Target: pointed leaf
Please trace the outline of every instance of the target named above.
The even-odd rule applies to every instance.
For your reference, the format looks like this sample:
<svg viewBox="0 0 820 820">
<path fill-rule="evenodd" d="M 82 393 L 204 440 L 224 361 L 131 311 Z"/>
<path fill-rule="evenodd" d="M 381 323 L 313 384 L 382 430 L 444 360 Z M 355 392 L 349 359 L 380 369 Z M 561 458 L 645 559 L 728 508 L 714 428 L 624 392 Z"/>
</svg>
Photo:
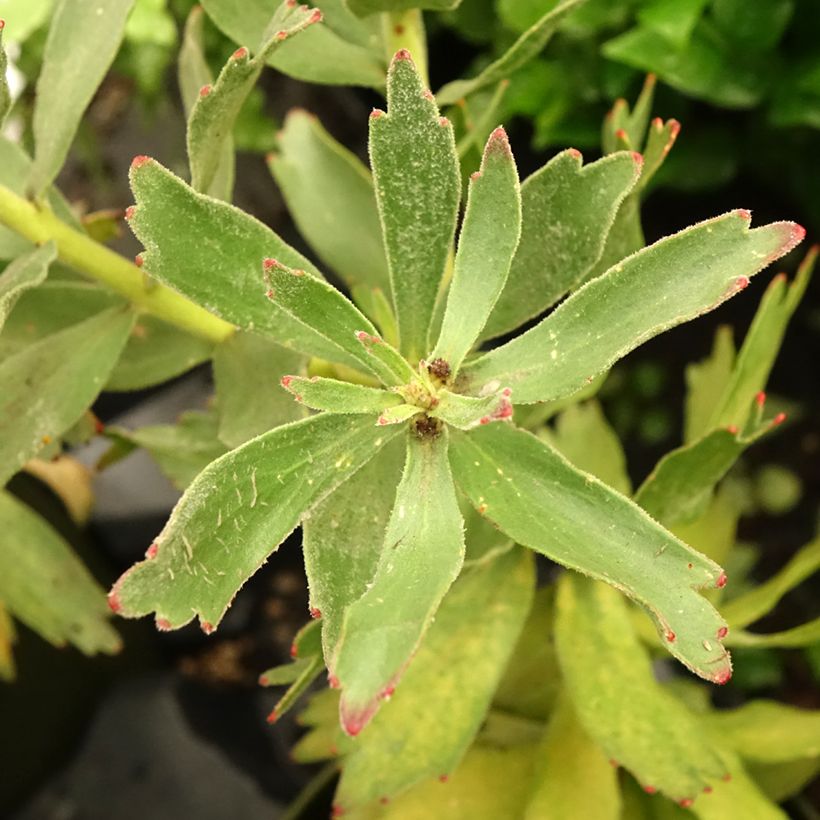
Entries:
<svg viewBox="0 0 820 820">
<path fill-rule="evenodd" d="M 639 192 L 645 190 L 657 172 L 663 164 L 667 156 L 675 143 L 681 127 L 677 120 L 671 119 L 664 122 L 661 118 L 655 118 L 650 125 L 643 154 L 644 161 L 643 172 L 637 187 Z"/>
<path fill-rule="evenodd" d="M 535 583 L 533 562 L 523 549 L 506 553 L 464 572 L 444 600 L 429 631 L 396 692 L 354 744 L 350 755 L 346 759 L 334 802 L 343 809 L 354 809 L 383 797 L 391 798 L 425 778 L 449 775 L 456 770 L 483 721 L 494 690 L 506 664 L 530 606 Z"/>
<path fill-rule="evenodd" d="M 236 120 L 244 103 L 260 76 L 266 62 L 285 41 L 297 35 L 309 26 L 321 21 L 321 12 L 303 5 L 299 6 L 284 0 L 265 29 L 262 45 L 252 59 L 247 47 L 240 48 L 230 57 L 212 86 L 203 86 L 191 111 L 188 123 L 187 142 L 193 189 L 209 194 L 222 158 L 224 141 L 231 137 Z"/>
<path fill-rule="evenodd" d="M 289 211 L 302 235 L 324 264 L 336 271 L 350 289 L 362 284 L 389 293 L 390 284 L 372 178 L 369 171 L 356 156 L 335 140 L 321 125 L 317 118 L 301 110 L 293 110 L 288 115 L 278 139 L 279 152 L 269 155 L 268 165 L 282 193 Z"/>
<path fill-rule="evenodd" d="M 511 393 L 510 389 L 504 388 L 491 395 L 481 398 L 461 395 L 444 390 L 440 391 L 438 397 L 439 403 L 428 412 L 430 416 L 437 418 L 460 430 L 468 430 L 478 426 L 498 421 L 511 419 L 513 412 L 513 407 L 510 399 Z"/>
<path fill-rule="evenodd" d="M 440 105 L 451 105 L 486 86 L 507 78 L 541 52 L 567 13 L 585 0 L 564 0 L 560 4 L 553 8 L 537 21 L 533 26 L 523 33 L 507 52 L 487 67 L 477 76 L 471 79 L 451 82 L 440 89 L 436 96 Z"/>
<path fill-rule="evenodd" d="M 42 339 L 0 362 L 0 487 L 4 484 L 25 462 L 75 424 L 99 393 L 125 344 L 134 319 L 133 313 L 119 308 L 114 308 Z"/>
<path fill-rule="evenodd" d="M 513 330 L 527 320 L 540 314 L 582 281 L 603 252 L 605 240 L 621 203 L 639 178 L 641 167 L 632 154 L 622 152 L 583 166 L 580 152 L 570 149 L 559 154 L 525 180 L 521 187 L 523 221 L 520 241 L 506 285 L 491 315 L 482 337 L 489 338 Z"/>
<path fill-rule="evenodd" d="M 694 715 L 655 680 L 648 653 L 634 633 L 626 601 L 606 585 L 566 572 L 558 583 L 555 630 L 558 655 L 565 681 L 579 719 L 585 729 L 600 745 L 606 755 L 633 773 L 643 786 L 660 790 L 675 800 L 694 799 L 707 787 L 719 789 L 726 767 Z"/>
<path fill-rule="evenodd" d="M 754 274 L 793 248 L 804 237 L 805 230 L 791 222 L 778 222 L 749 231 L 749 214 L 745 211 L 735 211 L 699 224 L 661 240 L 628 258 L 576 292 L 543 321 L 523 335 L 468 364 L 464 371 L 473 392 L 496 382 L 512 388 L 518 403 L 544 401 L 571 394 L 640 344 L 667 329 L 705 313 L 743 289 Z"/>
<path fill-rule="evenodd" d="M 138 617 L 155 611 L 159 627 L 169 629 L 181 627 L 198 615 L 205 632 L 216 628 L 240 586 L 251 576 L 300 521 L 301 517 L 369 460 L 390 437 L 389 432 L 376 430 L 369 419 L 351 419 L 341 416 L 319 415 L 279 428 L 250 441 L 218 459 L 197 476 L 175 508 L 165 528 L 156 539 L 153 554 L 123 575 L 109 594 L 109 605 L 126 617 Z"/>
<path fill-rule="evenodd" d="M 110 625 L 103 591 L 59 534 L 29 508 L 9 493 L 0 490 L 0 599 L 14 616 L 55 646 L 73 645 L 89 656 L 98 652 L 116 653 L 122 644 L 116 632 Z"/>
<path fill-rule="evenodd" d="M 405 382 L 408 365 L 394 349 L 380 338 L 377 342 L 383 354 L 393 354 L 388 358 L 371 356 L 365 348 L 364 339 L 373 340 L 378 339 L 375 327 L 342 293 L 320 277 L 288 266 L 272 258 L 266 258 L 263 263 L 265 280 L 268 284 L 267 298 L 284 315 L 339 349 L 335 358 L 346 355 L 374 373 L 387 385 L 399 385 Z"/>
<path fill-rule="evenodd" d="M 810 646 L 820 642 L 820 617 L 796 627 L 779 632 L 762 634 L 758 633 L 751 633 L 744 630 L 734 630 L 727 639 L 733 646 L 752 647 L 796 648 Z"/>
<path fill-rule="evenodd" d="M 404 456 L 404 438 L 396 438 L 379 451 L 370 463 L 326 498 L 304 523 L 303 550 L 310 594 L 311 614 L 321 618 L 324 655 L 329 665 L 334 655 L 345 609 L 363 595 L 375 574 L 384 545 L 385 531 L 402 471 Z M 333 722 L 338 725 L 338 715 L 334 714 Z"/>
<path fill-rule="evenodd" d="M 285 264 L 318 273 L 305 258 L 287 245 L 270 229 L 249 215 L 229 205 L 200 194 L 153 160 L 139 156 L 132 165 L 130 178 L 137 203 L 128 223 L 147 250 L 141 256 L 145 270 L 152 276 L 237 326 L 269 336 L 284 346 L 324 358 L 355 364 L 355 360 L 345 357 L 339 348 L 289 316 L 266 300 L 261 260 L 274 256 Z M 174 214 L 174 220 L 167 219 L 169 212 Z"/>
<path fill-rule="evenodd" d="M 447 452 L 447 430 L 437 438 L 420 439 L 409 433 L 406 464 L 384 540 L 384 549 L 372 583 L 362 597 L 347 609 L 332 670 L 342 686 L 340 709 L 342 725 L 349 734 L 355 735 L 368 723 L 379 707 L 379 701 L 396 686 L 433 619 L 442 599 L 460 571 L 464 557 L 463 526 L 450 471 Z"/>
<path fill-rule="evenodd" d="M 453 275 L 439 339 L 429 359 L 445 359 L 454 374 L 458 371 L 464 358 L 476 342 L 505 284 L 521 232 L 521 200 L 517 171 L 506 134 L 500 126 L 491 134 L 485 149 L 480 170 L 471 176 L 466 210 L 460 234 Z"/>
<path fill-rule="evenodd" d="M 40 197 L 60 171 L 83 115 L 115 57 L 123 37 L 126 20 L 135 0 L 100 0 L 90 3 L 85 0 L 60 0 L 52 17 L 43 56 L 42 68 L 38 79 L 32 125 L 35 145 L 34 157 L 28 188 L 35 197 Z"/>
<path fill-rule="evenodd" d="M 711 431 L 711 420 L 717 405 L 722 400 L 722 392 L 731 376 L 735 359 L 735 349 L 731 326 L 723 325 L 716 331 L 710 356 L 699 362 L 687 365 L 685 373 L 687 389 L 684 418 L 684 443 L 690 444 L 704 436 Z"/>
<path fill-rule="evenodd" d="M 392 425 L 399 424 L 411 418 L 424 412 L 422 408 L 416 405 L 404 404 L 399 404 L 382 412 L 377 421 L 378 425 Z"/>
<path fill-rule="evenodd" d="M 387 92 L 388 112 L 374 111 L 370 120 L 370 154 L 402 350 L 412 361 L 428 353 L 428 336 L 435 303 L 454 235 L 459 204 L 461 182 L 452 126 L 448 120 L 441 118 L 435 100 L 427 92 L 408 52 L 400 50 L 394 58 L 389 71 Z"/>
<path fill-rule="evenodd" d="M 335 413 L 351 414 L 364 413 L 379 414 L 384 410 L 402 403 L 402 399 L 395 393 L 384 390 L 323 377 L 314 377 L 284 376 L 281 381 L 281 385 L 294 396 L 297 401 L 315 410 L 322 410 Z"/>
<path fill-rule="evenodd" d="M 267 338 L 251 333 L 237 332 L 215 349 L 213 367 L 219 423 L 219 437 L 228 447 L 233 448 L 273 428 L 305 417 L 306 413 L 278 385 L 284 374 L 304 372 L 307 364 L 305 357 L 284 348 Z"/>
<path fill-rule="evenodd" d="M 698 676 L 724 683 L 732 672 L 729 658 L 716 635 L 727 626 L 708 601 L 695 590 L 726 583 L 719 566 L 680 542 L 633 503 L 588 474 L 576 470 L 563 457 L 531 435 L 508 425 L 489 425 L 464 434 L 453 434 L 451 458 L 455 480 L 481 513 L 518 543 L 531 547 L 563 565 L 607 582 L 641 603 L 653 617 L 666 648 Z"/>
<path fill-rule="evenodd" d="M 311 685 L 319 676 L 324 669 L 324 666 L 321 655 L 313 655 L 302 660 L 298 660 L 292 665 L 298 667 L 298 674 L 278 701 L 266 719 L 268 723 L 274 723 L 293 708 L 301 697 L 307 692 Z"/>
<path fill-rule="evenodd" d="M 50 242 L 40 247 L 19 257 L 7 266 L 0 274 L 0 329 L 1 331 L 8 315 L 23 292 L 39 285 L 45 280 L 50 263 L 54 261 L 56 254 L 56 246 Z"/>
</svg>

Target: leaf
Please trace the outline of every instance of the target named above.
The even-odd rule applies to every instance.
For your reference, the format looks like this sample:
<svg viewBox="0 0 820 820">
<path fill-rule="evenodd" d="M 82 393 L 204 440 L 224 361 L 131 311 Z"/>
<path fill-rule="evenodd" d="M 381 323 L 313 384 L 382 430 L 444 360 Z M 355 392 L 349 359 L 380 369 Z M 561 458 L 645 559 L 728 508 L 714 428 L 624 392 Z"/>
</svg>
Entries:
<svg viewBox="0 0 820 820">
<path fill-rule="evenodd" d="M 490 135 L 485 148 L 480 170 L 471 176 L 465 215 L 460 234 L 453 275 L 439 339 L 429 359 L 445 359 L 454 375 L 480 335 L 505 284 L 521 233 L 521 198 L 516 166 L 505 131 L 500 126 Z"/>
<path fill-rule="evenodd" d="M 35 148 L 28 188 L 36 198 L 40 198 L 56 177 L 64 162 L 82 117 L 115 57 L 123 37 L 126 20 L 135 0 L 98 0 L 92 4 L 84 0 L 60 0 L 52 16 L 37 85 L 32 124 Z"/>
<path fill-rule="evenodd" d="M 269 154 L 268 164 L 300 233 L 315 251 L 322 262 L 337 272 L 350 289 L 362 284 L 389 293 L 389 278 L 372 179 L 369 171 L 358 158 L 333 138 L 313 115 L 298 109 L 290 112 L 278 137 L 278 153 Z"/>
<path fill-rule="evenodd" d="M 445 429 L 438 438 L 421 439 L 408 432 L 407 460 L 385 535 L 383 551 L 372 582 L 365 593 L 346 610 L 336 654 L 330 669 L 342 686 L 340 710 L 342 726 L 351 736 L 359 733 L 376 713 L 381 699 L 392 693 L 433 619 L 445 594 L 459 573 L 464 559 L 463 525 L 448 462 L 447 433 Z"/>
<path fill-rule="evenodd" d="M 638 11 L 637 18 L 645 28 L 650 29 L 664 38 L 673 49 L 680 49 L 684 46 L 709 0 L 654 0 L 650 0 Z"/>
<path fill-rule="evenodd" d="M 22 44 L 29 36 L 43 25 L 52 10 L 53 0 L 1 0 L 0 5 L 0 12 L 5 18 L 7 28 L 7 36 L 11 42 Z"/>
<path fill-rule="evenodd" d="M 249 215 L 232 206 L 198 193 L 155 161 L 139 156 L 132 165 L 130 177 L 137 204 L 129 219 L 130 227 L 147 249 L 141 256 L 144 268 L 150 275 L 237 326 L 268 336 L 286 347 L 323 358 L 355 364 L 355 360 L 344 356 L 339 347 L 293 319 L 266 300 L 262 269 L 263 259 L 274 256 L 286 265 L 319 274 L 307 260 L 287 245 L 270 229 Z M 168 213 L 174 213 L 174 220 L 168 220 Z"/>
<path fill-rule="evenodd" d="M 345 0 L 351 11 L 360 16 L 365 16 L 381 12 L 393 12 L 418 8 L 439 11 L 453 10 L 459 6 L 462 0 Z"/>
<path fill-rule="evenodd" d="M 621 203 L 640 175 L 640 166 L 630 153 L 622 152 L 583 166 L 580 152 L 570 149 L 559 154 L 525 180 L 521 188 L 523 216 L 521 239 L 504 289 L 491 315 L 482 337 L 494 337 L 514 329 L 527 320 L 538 315 L 581 282 L 603 252 L 606 237 Z"/>
<path fill-rule="evenodd" d="M 18 299 L 21 293 L 40 284 L 45 281 L 50 263 L 54 261 L 56 254 L 56 248 L 54 243 L 50 242 L 40 247 L 19 257 L 7 266 L 0 274 L 0 330 L 2 330 L 5 321 Z"/>
<path fill-rule="evenodd" d="M 323 25 L 310 27 L 296 42 L 287 42 L 270 57 L 270 64 L 279 71 L 301 80 L 323 84 L 368 86 L 378 88 L 384 86 L 384 68 L 381 56 L 381 44 L 373 29 L 359 20 L 346 8 L 341 0 L 318 0 L 317 4 L 326 18 Z M 216 25 L 229 37 L 239 44 L 256 44 L 270 19 L 271 3 L 267 0 L 246 0 L 239 5 L 233 0 L 204 0 L 203 6 Z"/>
<path fill-rule="evenodd" d="M 743 630 L 732 631 L 730 640 L 732 645 L 742 647 L 759 647 L 796 648 L 805 647 L 820 642 L 820 617 L 796 627 L 779 632 L 762 634 L 747 632 Z"/>
<path fill-rule="evenodd" d="M 252 333 L 237 332 L 215 349 L 213 365 L 219 426 L 219 438 L 231 449 L 273 428 L 305 417 L 306 411 L 293 401 L 279 386 L 279 381 L 285 374 L 304 372 L 307 362 L 303 356 L 280 346 L 269 339 Z"/>
<path fill-rule="evenodd" d="M 87 655 L 103 652 L 109 654 L 116 653 L 122 647 L 118 635 L 108 622 L 108 612 L 103 591 L 61 537 L 40 517 L 9 493 L 0 490 L 0 600 L 13 615 L 52 644 L 59 647 L 70 643 Z"/>
<path fill-rule="evenodd" d="M 504 388 L 491 395 L 480 398 L 462 395 L 445 390 L 441 390 L 438 395 L 439 403 L 428 412 L 430 416 L 440 419 L 449 425 L 462 430 L 468 430 L 478 426 L 498 421 L 510 419 L 513 413 L 513 408 L 510 399 L 511 393 L 508 389 Z"/>
<path fill-rule="evenodd" d="M 800 549 L 787 564 L 777 574 L 743 594 L 728 602 L 723 608 L 723 613 L 732 628 L 743 628 L 754 622 L 771 611 L 785 594 L 820 569 L 820 537 Z"/>
<path fill-rule="evenodd" d="M 578 717 L 585 730 L 601 747 L 605 755 L 632 772 L 644 787 L 660 790 L 675 800 L 694 799 L 707 786 L 719 790 L 726 767 L 693 714 L 655 680 L 648 654 L 633 631 L 626 602 L 613 589 L 571 573 L 565 573 L 558 582 L 555 629 L 556 645 L 563 675 Z"/>
<path fill-rule="evenodd" d="M 315 410 L 322 410 L 334 413 L 370 413 L 379 414 L 384 410 L 402 403 L 401 398 L 395 393 L 384 390 L 323 377 L 313 377 L 285 376 L 281 381 L 282 387 L 294 395 L 296 400 Z"/>
<path fill-rule="evenodd" d="M 382 448 L 369 464 L 337 489 L 322 502 L 304 523 L 303 550 L 309 588 L 311 613 L 321 618 L 324 655 L 329 667 L 337 645 L 345 610 L 365 593 L 376 571 L 385 540 L 385 531 L 402 471 L 405 440 L 396 438 Z M 334 721 L 338 726 L 338 718 L 334 714 Z"/>
<path fill-rule="evenodd" d="M 461 180 L 452 126 L 448 120 L 440 117 L 435 100 L 426 94 L 420 77 L 408 52 L 399 50 L 391 63 L 387 85 L 388 113 L 374 109 L 370 119 L 370 155 L 402 351 L 413 361 L 428 352 L 428 337 L 436 299 L 454 236 L 459 205 Z"/>
<path fill-rule="evenodd" d="M 600 748 L 587 734 L 578 721 L 568 696 L 564 694 L 558 701 L 537 756 L 533 793 L 524 816 L 525 820 L 536 820 L 547 817 L 551 820 L 575 820 L 582 817 L 597 820 L 618 820 L 621 816 L 621 804 L 617 773 Z"/>
<path fill-rule="evenodd" d="M 424 412 L 422 408 L 416 405 L 405 404 L 401 404 L 394 407 L 389 408 L 380 415 L 377 422 L 380 425 L 392 425 L 399 424 L 411 418 Z"/>
<path fill-rule="evenodd" d="M 7 58 L 5 50 L 2 44 L 2 32 L 5 26 L 5 21 L 0 20 L 0 128 L 2 127 L 13 103 L 10 92 L 7 80 Z"/>
<path fill-rule="evenodd" d="M 425 779 L 454 773 L 482 724 L 494 690 L 508 660 L 530 606 L 535 583 L 534 564 L 524 550 L 511 551 L 464 572 L 448 594 L 404 678 L 389 702 L 357 740 L 345 761 L 335 801 L 340 808 L 354 809 L 385 796 L 391 800 L 409 787 Z"/>
<path fill-rule="evenodd" d="M 731 325 L 721 325 L 716 332 L 710 356 L 700 362 L 687 365 L 685 375 L 687 388 L 684 417 L 684 442 L 690 444 L 709 433 L 711 429 L 710 423 L 717 405 L 721 400 L 723 391 L 731 376 L 735 358 L 735 350 Z"/>
<path fill-rule="evenodd" d="M 727 625 L 697 589 L 724 583 L 720 567 L 679 541 L 634 504 L 592 476 L 576 470 L 564 458 L 534 436 L 507 425 L 489 425 L 464 434 L 453 434 L 451 461 L 456 482 L 480 512 L 516 542 L 529 547 L 570 568 L 605 581 L 641 603 L 651 614 L 667 649 L 697 675 L 716 682 L 726 682 L 731 672 L 730 659 L 716 635 Z"/>
<path fill-rule="evenodd" d="M 4 484 L 25 462 L 71 427 L 92 403 L 105 383 L 127 339 L 134 317 L 130 311 L 113 308 L 43 339 L 0 361 L 0 487 Z"/>
<path fill-rule="evenodd" d="M 193 188 L 204 193 L 210 192 L 224 154 L 223 147 L 225 140 L 231 137 L 236 120 L 244 103 L 260 76 L 266 62 L 285 42 L 321 20 L 321 11 L 283 0 L 264 31 L 262 44 L 252 58 L 247 47 L 242 47 L 232 54 L 212 86 L 203 86 L 189 116 L 187 132 L 187 145 Z"/>
<path fill-rule="evenodd" d="M 439 90 L 436 97 L 440 106 L 451 105 L 486 86 L 507 78 L 514 72 L 539 54 L 543 49 L 567 13 L 585 0 L 565 0 L 548 12 L 518 38 L 514 44 L 499 58 L 481 71 L 476 77 L 466 80 L 457 80 L 449 83 Z"/>
<path fill-rule="evenodd" d="M 106 390 L 117 391 L 128 391 L 144 389 L 167 381 L 210 359 L 213 351 L 213 344 L 199 337 L 194 336 L 148 314 L 139 315 L 131 331 L 130 337 L 106 385 Z"/>
<path fill-rule="evenodd" d="M 13 682 L 16 676 L 16 668 L 13 655 L 13 648 L 17 638 L 16 633 L 12 619 L 5 606 L 0 601 L 0 680 L 7 682 Z"/>
<path fill-rule="evenodd" d="M 225 446 L 217 437 L 216 419 L 213 414 L 191 411 L 182 414 L 177 424 L 148 426 L 133 431 L 113 425 L 106 428 L 105 434 L 120 445 L 126 445 L 128 452 L 135 447 L 142 447 L 150 453 L 162 471 L 179 491 L 187 488 L 201 471 L 226 452 Z M 111 461 L 103 457 L 102 467 Z"/>
<path fill-rule="evenodd" d="M 343 294 L 319 276 L 287 266 L 272 258 L 266 258 L 263 264 L 265 279 L 268 285 L 267 298 L 283 314 L 310 332 L 322 337 L 328 344 L 336 346 L 339 350 L 335 356 L 336 360 L 345 355 L 372 372 L 386 385 L 402 385 L 413 372 L 397 351 L 377 336 L 375 327 Z M 367 350 L 367 344 L 378 344 L 381 355 L 372 357 Z"/>
<path fill-rule="evenodd" d="M 186 119 L 190 119 L 191 112 L 200 96 L 200 90 L 213 84 L 213 76 L 206 59 L 203 32 L 204 15 L 201 5 L 195 5 L 191 10 L 186 20 L 181 48 L 178 59 L 178 82 L 182 98 Z M 228 133 L 223 139 L 216 159 L 217 167 L 213 179 L 206 192 L 218 199 L 231 201 L 235 175 L 235 153 L 232 133 Z"/>
<path fill-rule="evenodd" d="M 134 566 L 120 578 L 108 596 L 111 607 L 126 617 L 139 617 L 154 611 L 159 628 L 172 629 L 185 625 L 198 615 L 203 629 L 208 633 L 217 627 L 237 591 L 298 524 L 302 516 L 360 468 L 391 438 L 389 433 L 375 429 L 370 420 L 321 415 L 280 427 L 252 440 L 216 460 L 197 476 L 173 511 L 169 521 L 156 540 L 152 556 Z"/>
<path fill-rule="evenodd" d="M 779 222 L 749 231 L 749 214 L 745 211 L 735 211 L 691 227 L 641 250 L 576 292 L 545 319 L 520 337 L 479 357 L 464 368 L 471 393 L 496 382 L 512 388 L 518 404 L 544 401 L 571 394 L 638 345 L 667 329 L 709 311 L 745 287 L 752 275 L 793 248 L 804 237 L 804 230 L 793 223 Z"/>
<path fill-rule="evenodd" d="M 315 655 L 296 661 L 292 666 L 297 667 L 298 674 L 267 717 L 267 723 L 274 723 L 293 708 L 298 701 L 308 690 L 312 683 L 316 680 L 323 670 L 324 666 L 321 655 Z"/>
</svg>

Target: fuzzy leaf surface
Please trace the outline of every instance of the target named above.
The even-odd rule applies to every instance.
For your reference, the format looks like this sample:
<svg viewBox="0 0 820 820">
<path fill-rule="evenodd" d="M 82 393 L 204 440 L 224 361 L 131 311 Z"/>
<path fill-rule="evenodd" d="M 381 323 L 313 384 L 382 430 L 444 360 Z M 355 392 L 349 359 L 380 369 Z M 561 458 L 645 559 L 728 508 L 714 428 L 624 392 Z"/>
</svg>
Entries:
<svg viewBox="0 0 820 820">
<path fill-rule="evenodd" d="M 119 651 L 122 642 L 108 620 L 109 614 L 103 591 L 60 535 L 27 506 L 5 491 L 0 492 L 0 600 L 14 616 L 55 646 L 73 645 L 89 656 L 101 651 L 110 654 Z"/>
<path fill-rule="evenodd" d="M 633 188 L 640 174 L 640 166 L 629 152 L 619 152 L 583 166 L 580 152 L 570 149 L 560 153 L 523 182 L 521 189 L 523 219 L 521 237 L 505 287 L 493 310 L 482 337 L 490 338 L 513 330 L 526 321 L 540 314 L 583 280 L 602 254 L 607 236 L 623 199 Z"/>
<path fill-rule="evenodd" d="M 633 630 L 627 605 L 623 598 L 607 586 L 567 572 L 559 579 L 556 603 L 555 633 L 559 662 L 578 717 L 585 729 L 600 745 L 606 755 L 631 771 L 642 784 L 660 790 L 675 800 L 694 798 L 707 786 L 719 787 L 726 768 L 711 742 L 693 714 L 655 680 L 649 656 Z"/>
<path fill-rule="evenodd" d="M 300 232 L 324 264 L 336 271 L 350 288 L 363 284 L 389 294 L 390 284 L 372 178 L 369 171 L 358 158 L 332 137 L 315 117 L 302 110 L 289 112 L 279 139 L 279 152 L 270 155 L 269 166 Z"/>
<path fill-rule="evenodd" d="M 483 398 L 462 395 L 443 390 L 439 394 L 439 404 L 428 413 L 433 417 L 439 418 L 449 425 L 461 430 L 468 430 L 481 425 L 510 418 L 513 410 L 510 398 L 510 390 L 503 389 Z"/>
<path fill-rule="evenodd" d="M 0 361 L 0 486 L 4 485 L 17 469 L 46 445 L 56 439 L 78 421 L 100 392 L 125 344 L 134 320 L 134 313 L 115 307 L 43 339 Z"/>
<path fill-rule="evenodd" d="M 709 680 L 724 680 L 732 672 L 728 654 L 715 636 L 726 623 L 697 589 L 716 585 L 722 572 L 719 566 L 679 541 L 632 502 L 590 475 L 579 471 L 549 446 L 528 433 L 506 425 L 495 424 L 452 436 L 451 458 L 454 477 L 474 506 L 511 538 L 568 567 L 611 584 L 643 605 L 651 614 L 661 637 L 674 633 L 675 639 L 663 641 L 669 651 L 695 673 Z"/>
<path fill-rule="evenodd" d="M 466 80 L 457 80 L 449 83 L 439 90 L 436 96 L 440 105 L 451 105 L 479 90 L 507 78 L 514 72 L 539 54 L 544 48 L 567 13 L 585 0 L 564 0 L 545 14 L 516 40 L 514 44 L 503 55 L 488 66 L 476 77 Z"/>
<path fill-rule="evenodd" d="M 476 342 L 506 282 L 521 233 L 521 197 L 517 171 L 506 133 L 499 126 L 488 139 L 479 171 L 471 177 L 465 214 L 460 233 L 453 274 L 439 338 L 430 359 L 442 358 L 449 364 L 453 373 L 457 373 L 464 358 Z"/>
<path fill-rule="evenodd" d="M 402 351 L 412 360 L 428 352 L 428 337 L 436 300 L 454 236 L 459 205 L 461 182 L 452 124 L 441 117 L 434 99 L 425 95 L 426 90 L 408 51 L 399 51 L 389 69 L 387 89 L 388 112 L 374 111 L 370 119 L 370 155 Z"/>
<path fill-rule="evenodd" d="M 751 276 L 792 249 L 805 236 L 803 229 L 791 222 L 780 222 L 749 230 L 749 212 L 737 211 L 700 223 L 639 251 L 577 291 L 544 320 L 523 335 L 468 364 L 464 370 L 473 392 L 496 381 L 512 388 L 518 403 L 552 400 L 570 394 L 639 345 L 663 331 L 713 309 L 745 287 Z"/>
<path fill-rule="evenodd" d="M 531 604 L 535 581 L 532 557 L 522 550 L 508 552 L 465 571 L 444 600 L 429 631 L 394 696 L 353 745 L 351 754 L 347 757 L 336 795 L 336 803 L 345 809 L 355 809 L 385 796 L 391 798 L 423 779 L 452 774 L 456 770 L 481 725 L 494 690 L 502 674 Z M 385 760 L 393 761 L 391 766 L 382 765 Z"/>
<path fill-rule="evenodd" d="M 687 365 L 685 372 L 687 389 L 684 414 L 684 443 L 691 444 L 711 432 L 711 420 L 718 405 L 721 401 L 723 392 L 731 377 L 736 355 L 731 326 L 723 325 L 716 331 L 710 355 L 704 360 Z"/>
<path fill-rule="evenodd" d="M 0 329 L 1 331 L 7 317 L 22 293 L 41 284 L 46 278 L 49 266 L 56 256 L 56 246 L 50 242 L 40 247 L 19 257 L 8 265 L 0 274 Z"/>
<path fill-rule="evenodd" d="M 266 337 L 239 331 L 217 347 L 214 354 L 213 365 L 219 423 L 219 437 L 229 448 L 233 448 L 277 426 L 304 418 L 307 412 L 293 401 L 279 386 L 280 380 L 284 375 L 305 372 L 307 361 L 304 356 L 282 347 Z"/>
<path fill-rule="evenodd" d="M 82 117 L 115 57 L 123 37 L 126 21 L 135 0 L 100 0 L 90 3 L 85 0 L 60 0 L 52 16 L 37 85 L 32 124 L 35 148 L 28 188 L 35 197 L 40 197 L 56 177 L 64 162 Z"/>
<path fill-rule="evenodd" d="M 395 438 L 378 452 L 370 463 L 327 497 L 304 523 L 303 550 L 310 594 L 310 608 L 321 616 L 323 650 L 328 666 L 332 660 L 341 630 L 345 610 L 364 594 L 376 571 L 383 548 L 386 528 L 402 472 L 404 457 L 404 438 Z"/>
<path fill-rule="evenodd" d="M 127 617 L 138 617 L 153 612 L 164 628 L 180 628 L 198 615 L 205 630 L 216 628 L 239 588 L 256 571 L 312 507 L 352 475 L 389 440 L 390 433 L 374 429 L 370 419 L 351 419 L 343 416 L 319 415 L 275 429 L 254 439 L 218 459 L 197 476 L 175 508 L 167 524 L 156 540 L 156 555 L 135 565 L 120 578 L 108 597 L 112 607 Z"/>
<path fill-rule="evenodd" d="M 146 249 L 142 256 L 146 272 L 219 316 L 245 330 L 252 330 L 272 338 L 284 346 L 324 358 L 354 364 L 338 347 L 270 303 L 265 297 L 262 264 L 265 258 L 274 257 L 288 266 L 307 270 L 318 275 L 310 262 L 290 247 L 265 225 L 237 208 L 198 193 L 176 176 L 153 160 L 143 160 L 132 165 L 130 177 L 137 204 L 129 224 Z M 174 214 L 174 220 L 167 219 L 169 212 Z"/>
<path fill-rule="evenodd" d="M 395 393 L 385 390 L 322 377 L 302 377 L 294 376 L 283 379 L 282 386 L 291 393 L 297 401 L 312 409 L 345 414 L 369 413 L 378 415 L 386 409 L 402 403 L 402 399 Z"/>
<path fill-rule="evenodd" d="M 371 584 L 363 596 L 346 610 L 332 671 L 342 686 L 340 712 L 342 725 L 349 734 L 356 735 L 375 714 L 385 693 L 396 686 L 429 627 L 444 596 L 459 573 L 464 559 L 463 525 L 448 460 L 448 440 L 446 430 L 437 438 L 424 440 L 408 432 L 406 463 L 384 539 L 384 548 Z"/>
</svg>

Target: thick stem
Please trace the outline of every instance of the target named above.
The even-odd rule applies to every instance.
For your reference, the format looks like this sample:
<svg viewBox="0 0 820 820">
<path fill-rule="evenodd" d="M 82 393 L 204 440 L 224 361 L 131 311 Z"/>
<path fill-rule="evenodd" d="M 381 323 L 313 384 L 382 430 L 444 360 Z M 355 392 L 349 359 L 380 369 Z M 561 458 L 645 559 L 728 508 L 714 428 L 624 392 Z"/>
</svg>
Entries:
<svg viewBox="0 0 820 820">
<path fill-rule="evenodd" d="M 405 11 L 385 12 L 382 17 L 383 23 L 384 39 L 388 62 L 392 59 L 395 53 L 402 48 L 408 50 L 425 85 L 429 85 L 427 47 L 424 23 L 421 9 L 411 9 Z"/>
<path fill-rule="evenodd" d="M 51 212 L 37 206 L 0 184 L 0 221 L 33 243 L 40 244 L 52 240 L 57 246 L 59 258 L 65 263 L 82 273 L 101 282 L 128 299 L 139 309 L 193 334 L 217 343 L 223 341 L 235 331 L 233 326 L 163 285 L 150 282 L 139 268 L 116 253 L 62 222 Z"/>
</svg>

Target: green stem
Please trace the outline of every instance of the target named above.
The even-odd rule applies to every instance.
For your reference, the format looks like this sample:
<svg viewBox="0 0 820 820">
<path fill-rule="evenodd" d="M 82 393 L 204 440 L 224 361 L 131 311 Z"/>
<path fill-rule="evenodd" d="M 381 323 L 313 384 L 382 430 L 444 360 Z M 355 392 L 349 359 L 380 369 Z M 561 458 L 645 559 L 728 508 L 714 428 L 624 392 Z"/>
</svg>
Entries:
<svg viewBox="0 0 820 820">
<path fill-rule="evenodd" d="M 427 47 L 424 23 L 421 9 L 411 9 L 406 11 L 386 12 L 382 15 L 384 39 L 388 62 L 392 59 L 395 53 L 402 48 L 409 51 L 425 85 L 429 85 Z"/>
<path fill-rule="evenodd" d="M 54 240 L 60 260 L 84 274 L 101 282 L 128 299 L 138 308 L 193 334 L 217 343 L 223 341 L 235 331 L 233 326 L 168 288 L 150 281 L 136 265 L 58 219 L 51 211 L 41 208 L 0 184 L 0 221 L 36 245 Z"/>
</svg>

